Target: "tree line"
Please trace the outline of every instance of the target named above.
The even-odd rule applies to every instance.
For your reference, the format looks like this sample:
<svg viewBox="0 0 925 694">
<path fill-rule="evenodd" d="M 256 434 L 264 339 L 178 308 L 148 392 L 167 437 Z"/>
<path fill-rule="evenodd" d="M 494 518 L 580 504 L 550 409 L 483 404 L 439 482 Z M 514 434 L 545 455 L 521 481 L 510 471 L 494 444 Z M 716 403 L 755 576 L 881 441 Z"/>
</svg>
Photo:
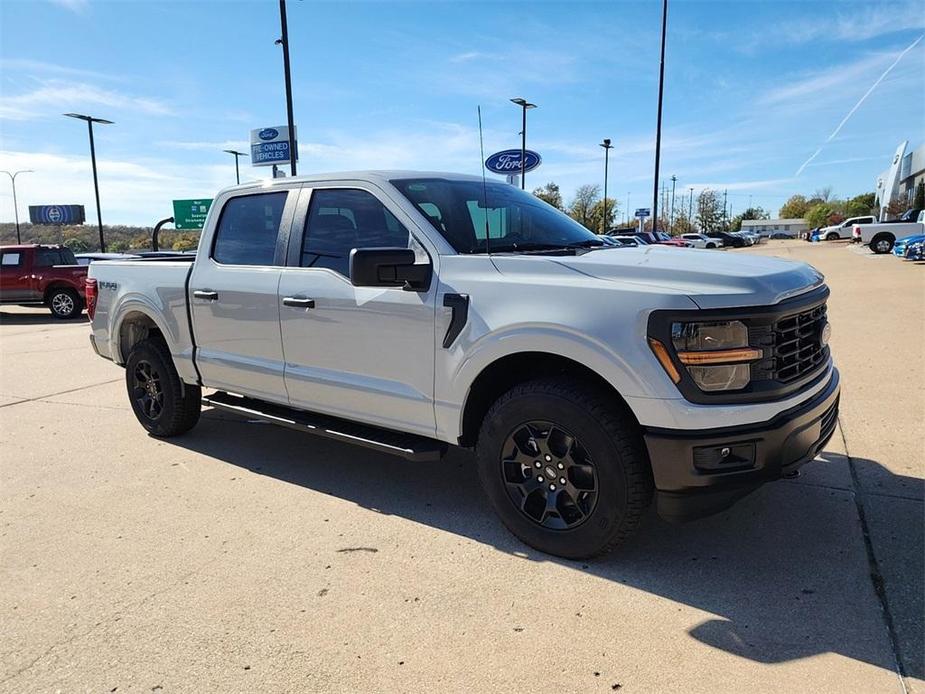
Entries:
<svg viewBox="0 0 925 694">
<path fill-rule="evenodd" d="M 20 235 L 23 243 L 54 244 L 63 244 L 76 253 L 99 251 L 99 236 L 97 227 L 93 225 L 35 225 L 23 222 L 20 226 Z M 153 227 L 145 227 L 122 225 L 104 225 L 103 229 L 107 252 L 119 252 L 152 250 Z M 180 231 L 165 229 L 159 233 L 159 246 L 161 250 L 187 251 L 197 249 L 200 231 Z M 0 223 L 0 245 L 16 244 L 16 231 L 14 223 Z"/>
</svg>

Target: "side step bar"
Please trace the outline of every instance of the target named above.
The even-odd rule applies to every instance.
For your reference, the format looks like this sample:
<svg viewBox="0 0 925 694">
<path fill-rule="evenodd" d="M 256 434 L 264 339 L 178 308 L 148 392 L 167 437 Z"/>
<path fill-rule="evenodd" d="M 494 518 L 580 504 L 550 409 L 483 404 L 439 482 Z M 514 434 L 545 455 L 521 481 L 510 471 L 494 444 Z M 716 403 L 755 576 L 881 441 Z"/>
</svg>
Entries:
<svg viewBox="0 0 925 694">
<path fill-rule="evenodd" d="M 261 420 L 324 437 L 357 445 L 377 451 L 402 457 L 414 461 L 438 461 L 448 449 L 445 443 L 420 436 L 393 431 L 325 415 L 295 409 L 225 392 L 217 392 L 202 398 L 203 404 L 225 411 Z"/>
</svg>

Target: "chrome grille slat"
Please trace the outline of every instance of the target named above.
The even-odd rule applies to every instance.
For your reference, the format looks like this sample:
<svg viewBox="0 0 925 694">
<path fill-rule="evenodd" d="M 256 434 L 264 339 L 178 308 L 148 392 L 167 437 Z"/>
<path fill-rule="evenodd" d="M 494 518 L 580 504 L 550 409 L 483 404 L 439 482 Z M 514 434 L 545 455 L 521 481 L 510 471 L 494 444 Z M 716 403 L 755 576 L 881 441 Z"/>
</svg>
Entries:
<svg viewBox="0 0 925 694">
<path fill-rule="evenodd" d="M 772 327 L 772 361 L 770 370 L 766 374 L 769 378 L 784 383 L 790 382 L 806 375 L 819 368 L 825 361 L 829 349 L 821 344 L 820 337 L 822 328 L 826 320 L 826 306 L 822 305 L 809 310 L 783 317 L 777 320 Z"/>
</svg>

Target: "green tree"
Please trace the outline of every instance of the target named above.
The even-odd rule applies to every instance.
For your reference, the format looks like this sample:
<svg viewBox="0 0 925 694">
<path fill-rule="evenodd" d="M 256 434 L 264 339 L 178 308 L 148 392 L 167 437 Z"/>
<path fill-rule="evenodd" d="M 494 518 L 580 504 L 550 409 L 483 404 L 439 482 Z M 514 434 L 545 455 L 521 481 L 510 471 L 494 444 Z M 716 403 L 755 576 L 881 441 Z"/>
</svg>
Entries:
<svg viewBox="0 0 925 694">
<path fill-rule="evenodd" d="M 748 220 L 769 219 L 770 217 L 769 213 L 759 206 L 760 207 L 749 207 L 742 213 L 734 217 L 730 222 L 729 227 L 731 231 L 737 231 L 741 230 L 742 224 L 743 221 Z"/>
<path fill-rule="evenodd" d="M 91 244 L 83 239 L 76 236 L 72 236 L 64 241 L 64 245 L 68 247 L 73 253 L 84 253 L 92 250 Z"/>
<path fill-rule="evenodd" d="M 696 220 L 700 229 L 704 231 L 714 231 L 722 226 L 723 216 L 723 206 L 716 192 L 709 189 L 705 189 L 699 195 L 697 201 L 697 207 Z"/>
<path fill-rule="evenodd" d="M 600 229 L 600 217 L 597 218 L 598 227 L 594 226 L 595 219 L 594 210 L 595 206 L 600 202 L 600 186 L 592 184 L 586 184 L 581 186 L 576 190 L 575 195 L 568 208 L 567 212 L 573 219 L 595 233 Z"/>
<path fill-rule="evenodd" d="M 849 217 L 870 215 L 875 204 L 875 193 L 871 192 L 858 195 L 852 198 L 845 203 L 845 214 Z"/>
<path fill-rule="evenodd" d="M 920 180 L 917 184 L 915 190 L 913 202 L 913 208 L 921 210 L 925 208 L 925 180 Z"/>
<path fill-rule="evenodd" d="M 823 202 L 819 202 L 811 207 L 805 215 L 805 219 L 809 227 L 813 228 L 825 226 L 829 224 L 829 220 L 835 213 L 831 206 Z"/>
<path fill-rule="evenodd" d="M 564 209 L 562 196 L 558 184 L 549 181 L 545 186 L 539 187 L 533 190 L 533 195 L 560 210 Z"/>
<path fill-rule="evenodd" d="M 688 215 L 687 209 L 685 208 L 680 210 L 676 210 L 673 226 L 673 232 L 677 235 L 696 231 L 691 219 Z"/>
<path fill-rule="evenodd" d="M 592 209 L 588 228 L 596 233 L 606 233 L 614 226 L 618 211 L 618 202 L 612 198 L 608 197 L 606 201 L 606 208 L 607 219 L 604 221 L 604 212 L 605 200 L 601 199 L 597 201 Z"/>
<path fill-rule="evenodd" d="M 792 219 L 803 218 L 809 209 L 810 205 L 804 195 L 797 194 L 790 197 L 779 210 L 779 218 Z"/>
</svg>

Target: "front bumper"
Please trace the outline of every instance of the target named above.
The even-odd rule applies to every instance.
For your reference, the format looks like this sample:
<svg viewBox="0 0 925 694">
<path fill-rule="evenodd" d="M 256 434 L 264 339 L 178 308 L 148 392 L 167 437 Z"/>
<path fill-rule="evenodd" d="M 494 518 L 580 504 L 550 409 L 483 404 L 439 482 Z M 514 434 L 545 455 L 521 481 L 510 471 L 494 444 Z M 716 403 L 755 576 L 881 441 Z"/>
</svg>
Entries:
<svg viewBox="0 0 925 694">
<path fill-rule="evenodd" d="M 668 520 L 683 521 L 703 517 L 723 510 L 763 484 L 791 473 L 814 458 L 830 439 L 836 427 L 840 391 L 839 372 L 833 367 L 828 385 L 807 401 L 778 415 L 766 423 L 695 431 L 684 431 L 649 428 L 644 435 L 652 467 L 656 490 L 656 505 L 659 515 Z"/>
</svg>

